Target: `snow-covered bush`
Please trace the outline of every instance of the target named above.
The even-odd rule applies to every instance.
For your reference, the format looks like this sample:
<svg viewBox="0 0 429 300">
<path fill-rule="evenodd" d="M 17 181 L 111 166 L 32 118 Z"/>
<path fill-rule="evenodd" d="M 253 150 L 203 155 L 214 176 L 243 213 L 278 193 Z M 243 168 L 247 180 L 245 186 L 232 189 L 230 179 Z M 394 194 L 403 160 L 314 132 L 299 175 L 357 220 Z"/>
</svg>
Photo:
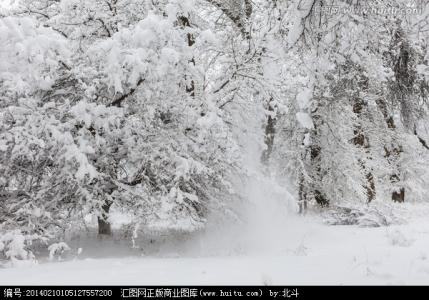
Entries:
<svg viewBox="0 0 429 300">
<path fill-rule="evenodd" d="M 400 216 L 400 212 L 390 205 L 382 204 L 365 205 L 363 206 L 351 203 L 349 205 L 337 206 L 333 206 L 328 210 L 323 213 L 324 223 L 330 225 L 357 225 L 361 227 L 379 227 L 405 223 L 405 220 Z"/>
<path fill-rule="evenodd" d="M 12 264 L 19 264 L 19 261 L 24 261 L 35 262 L 35 257 L 28 247 L 32 244 L 33 239 L 38 239 L 34 236 L 25 235 L 19 230 L 11 230 L 4 232 L 0 231 L 0 264 L 2 260 L 10 260 Z"/>
<path fill-rule="evenodd" d="M 67 251 L 69 251 L 71 250 L 69 246 L 65 243 L 64 242 L 61 242 L 52 244 L 48 247 L 49 255 L 49 260 L 53 260 L 56 256 L 58 260 L 62 260 L 61 255 Z"/>
</svg>

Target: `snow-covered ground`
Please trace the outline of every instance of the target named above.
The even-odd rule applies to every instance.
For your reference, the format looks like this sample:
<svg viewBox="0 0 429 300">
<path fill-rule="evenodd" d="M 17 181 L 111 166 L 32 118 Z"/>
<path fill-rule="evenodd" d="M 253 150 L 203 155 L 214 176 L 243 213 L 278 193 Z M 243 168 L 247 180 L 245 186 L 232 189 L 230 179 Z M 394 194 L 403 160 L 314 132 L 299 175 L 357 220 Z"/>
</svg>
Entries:
<svg viewBox="0 0 429 300">
<path fill-rule="evenodd" d="M 322 224 L 321 219 L 313 216 L 300 217 L 290 216 L 284 224 L 285 228 L 275 229 L 276 235 L 268 235 L 270 240 L 261 240 L 260 247 L 239 251 L 240 243 L 234 243 L 239 237 L 231 237 L 230 242 L 220 239 L 216 249 L 211 255 L 206 249 L 213 248 L 213 241 L 200 239 L 200 243 L 191 250 L 179 254 L 175 253 L 146 256 L 113 257 L 93 258 L 82 256 L 85 252 L 71 260 L 60 262 L 42 262 L 36 265 L 0 269 L 0 281 L 2 285 L 22 284 L 94 284 L 107 285 L 111 284 L 136 285 L 166 284 L 249 285 L 271 284 L 275 285 L 324 284 L 429 284 L 429 207 L 425 205 L 410 205 L 405 205 L 404 216 L 410 221 L 406 224 L 374 228 L 362 228 L 355 226 L 330 226 Z M 218 250 L 223 248 L 233 250 L 223 252 Z"/>
</svg>

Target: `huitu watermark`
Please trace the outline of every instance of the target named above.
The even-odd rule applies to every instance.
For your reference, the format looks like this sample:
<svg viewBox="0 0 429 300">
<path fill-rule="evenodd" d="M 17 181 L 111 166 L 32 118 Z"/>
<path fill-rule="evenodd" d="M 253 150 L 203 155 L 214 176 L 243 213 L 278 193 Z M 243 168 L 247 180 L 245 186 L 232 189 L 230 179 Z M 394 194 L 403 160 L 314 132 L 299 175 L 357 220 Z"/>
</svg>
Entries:
<svg viewBox="0 0 429 300">
<path fill-rule="evenodd" d="M 398 6 L 394 6 L 389 4 L 384 1 L 374 1 L 370 3 L 363 3 L 359 5 L 319 5 L 314 8 L 316 12 L 328 14 L 332 15 L 337 14 L 355 14 L 364 16 L 371 15 L 397 16 L 414 15 L 418 15 L 422 14 L 423 10 L 423 5 L 422 1 L 417 0 L 409 2 L 405 5 Z"/>
</svg>

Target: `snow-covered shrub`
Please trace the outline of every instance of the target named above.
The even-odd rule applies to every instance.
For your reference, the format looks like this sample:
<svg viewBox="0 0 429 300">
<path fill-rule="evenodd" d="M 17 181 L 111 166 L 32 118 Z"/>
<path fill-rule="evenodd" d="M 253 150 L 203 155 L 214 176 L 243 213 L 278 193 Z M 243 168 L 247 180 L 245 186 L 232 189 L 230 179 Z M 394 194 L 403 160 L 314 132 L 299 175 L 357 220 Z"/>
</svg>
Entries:
<svg viewBox="0 0 429 300">
<path fill-rule="evenodd" d="M 333 206 L 323 213 L 324 223 L 330 225 L 357 225 L 361 227 L 376 227 L 387 226 L 396 224 L 400 224 L 404 222 L 403 218 L 401 218 L 399 213 L 395 209 L 388 205 L 381 204 L 363 205 L 362 206 L 350 203 L 348 206 Z"/>
<path fill-rule="evenodd" d="M 61 242 L 52 244 L 48 247 L 49 255 L 49 260 L 53 260 L 56 256 L 58 260 L 62 259 L 61 255 L 67 251 L 69 251 L 71 250 L 69 246 L 64 242 Z"/>
<path fill-rule="evenodd" d="M 21 261 L 26 261 L 35 262 L 35 257 L 29 249 L 29 247 L 32 243 L 37 237 L 22 234 L 21 230 L 1 231 L 0 229 L 0 260 L 10 260 L 12 264 L 17 264 Z"/>
</svg>

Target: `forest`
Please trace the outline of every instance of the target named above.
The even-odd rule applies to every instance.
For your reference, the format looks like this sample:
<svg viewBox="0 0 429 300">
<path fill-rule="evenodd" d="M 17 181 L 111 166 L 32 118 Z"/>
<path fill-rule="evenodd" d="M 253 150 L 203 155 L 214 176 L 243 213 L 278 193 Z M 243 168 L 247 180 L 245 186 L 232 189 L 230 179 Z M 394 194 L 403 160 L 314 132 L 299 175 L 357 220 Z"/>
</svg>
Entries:
<svg viewBox="0 0 429 300">
<path fill-rule="evenodd" d="M 390 246 L 411 247 L 424 264 L 411 283 L 429 282 L 429 235 L 429 54 L 429 5 L 423 0 L 74 0 L 5 0 L 0 7 L 0 271 L 15 272 L 13 266 L 77 259 L 82 256 L 116 255 L 125 257 L 143 255 L 156 267 L 153 257 L 196 257 L 249 256 L 249 249 L 264 249 L 263 254 L 279 248 L 300 259 L 323 247 L 325 234 L 340 245 L 355 234 L 362 236 L 359 241 L 375 245 L 381 236 L 388 239 Z M 282 282 L 267 269 L 262 283 Z M 383 251 L 378 250 L 374 257 L 384 257 Z M 389 274 L 399 274 L 400 265 Z"/>
</svg>

